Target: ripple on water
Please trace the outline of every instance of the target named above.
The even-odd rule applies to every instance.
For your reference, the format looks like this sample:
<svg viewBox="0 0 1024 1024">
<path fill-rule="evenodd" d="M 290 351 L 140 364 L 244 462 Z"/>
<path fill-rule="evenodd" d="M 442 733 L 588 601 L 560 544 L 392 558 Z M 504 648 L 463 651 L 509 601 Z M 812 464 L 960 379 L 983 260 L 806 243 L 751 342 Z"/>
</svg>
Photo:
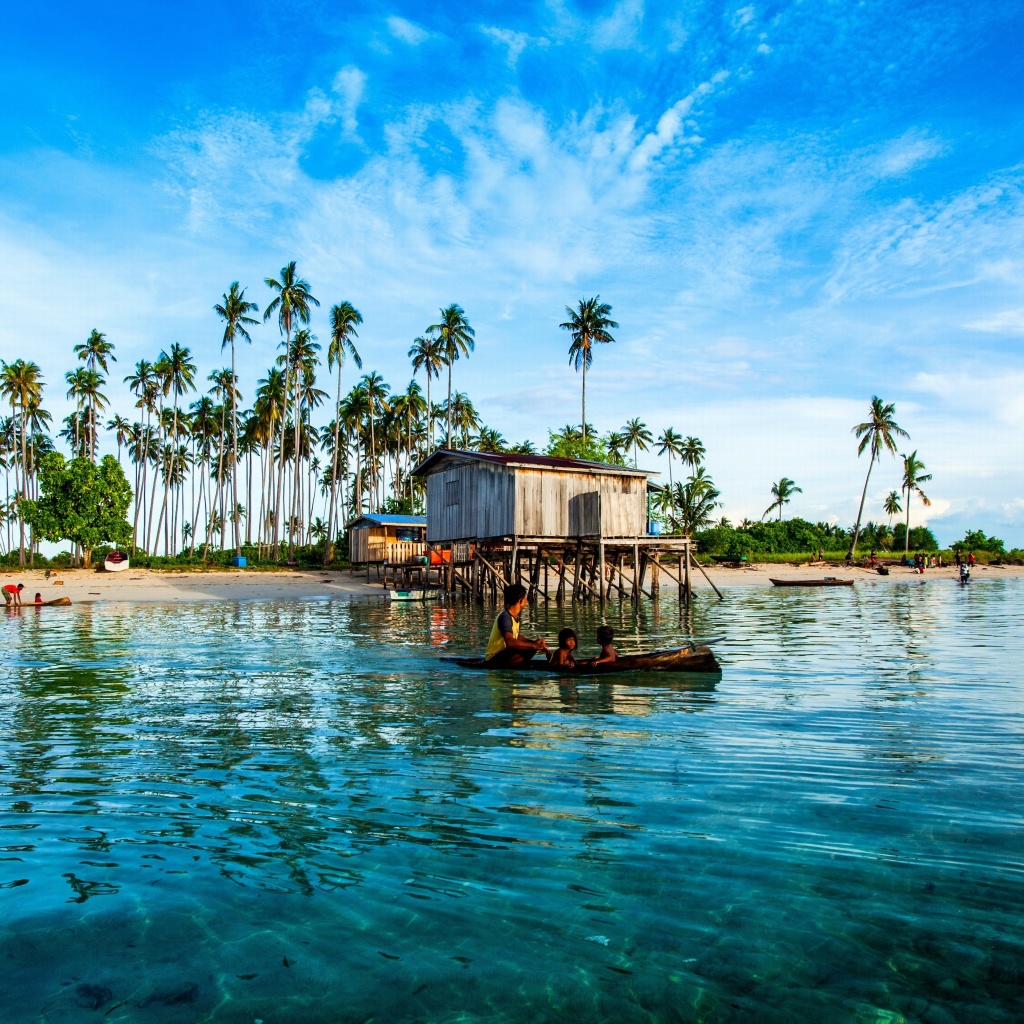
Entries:
<svg viewBox="0 0 1024 1024">
<path fill-rule="evenodd" d="M 493 610 L 336 601 L 76 608 L 55 616 L 12 616 L 3 622 L 6 657 L 0 669 L 0 942 L 9 975 L 0 995 L 0 1019 L 272 1021 L 415 1020 L 1008 1021 L 1022 1018 L 1020 743 L 1022 735 L 1019 620 L 1024 588 L 1011 581 L 971 587 L 869 586 L 838 594 L 738 590 L 692 609 L 608 606 L 621 650 L 670 645 L 681 636 L 724 633 L 722 678 L 559 680 L 457 672 L 436 656 L 482 645 Z M 537 608 L 529 629 L 553 633 L 568 618 L 586 641 L 599 623 L 594 609 Z"/>
</svg>

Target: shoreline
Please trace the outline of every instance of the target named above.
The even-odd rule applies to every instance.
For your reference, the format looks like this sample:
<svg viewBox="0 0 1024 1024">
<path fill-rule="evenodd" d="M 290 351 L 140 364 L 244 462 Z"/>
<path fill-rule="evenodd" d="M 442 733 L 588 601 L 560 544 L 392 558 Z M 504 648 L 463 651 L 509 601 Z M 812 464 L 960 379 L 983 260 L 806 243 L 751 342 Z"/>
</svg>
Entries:
<svg viewBox="0 0 1024 1024">
<path fill-rule="evenodd" d="M 45 601 L 66 596 L 75 604 L 128 603 L 260 599 L 385 598 L 387 591 L 379 582 L 367 584 L 361 575 L 350 575 L 348 570 L 284 570 L 276 571 L 237 569 L 191 571 L 138 569 L 117 573 L 79 569 L 50 571 L 49 580 L 42 569 L 0 573 L 4 582 L 25 582 L 25 593 L 30 598 L 38 591 Z M 758 587 L 772 588 L 770 577 L 787 580 L 810 580 L 830 576 L 853 580 L 857 584 L 888 585 L 904 582 L 929 583 L 957 583 L 956 567 L 949 566 L 919 574 L 906 567 L 892 566 L 888 576 L 880 576 L 873 570 L 842 565 L 754 563 L 737 568 L 704 567 L 717 588 Z M 973 569 L 973 580 L 1024 578 L 1024 567 L 1012 565 L 997 566 L 979 565 Z M 694 592 L 712 592 L 709 583 L 698 569 L 691 573 Z M 661 581 L 661 595 L 667 598 L 675 595 L 676 583 L 665 575 Z"/>
</svg>

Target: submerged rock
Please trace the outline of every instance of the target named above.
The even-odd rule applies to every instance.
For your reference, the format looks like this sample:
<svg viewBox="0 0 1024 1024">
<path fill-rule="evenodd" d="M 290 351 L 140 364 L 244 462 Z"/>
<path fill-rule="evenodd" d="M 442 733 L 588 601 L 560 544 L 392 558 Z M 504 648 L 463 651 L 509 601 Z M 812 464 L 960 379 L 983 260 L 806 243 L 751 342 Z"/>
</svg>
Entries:
<svg viewBox="0 0 1024 1024">
<path fill-rule="evenodd" d="M 80 1007 L 95 1010 L 100 1008 L 112 999 L 112 993 L 110 989 L 102 986 L 82 983 L 76 987 L 76 1004 Z"/>
</svg>

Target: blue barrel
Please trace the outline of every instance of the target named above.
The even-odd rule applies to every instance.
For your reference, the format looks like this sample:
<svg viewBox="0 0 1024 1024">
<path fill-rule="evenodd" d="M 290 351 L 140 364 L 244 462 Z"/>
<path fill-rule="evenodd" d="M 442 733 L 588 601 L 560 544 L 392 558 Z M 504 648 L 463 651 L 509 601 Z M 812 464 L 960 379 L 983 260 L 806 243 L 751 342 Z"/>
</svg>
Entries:
<svg viewBox="0 0 1024 1024">
<path fill-rule="evenodd" d="M 233 556 L 231 560 L 232 567 L 243 568 L 247 566 L 247 558 L 244 556 Z"/>
<path fill-rule="evenodd" d="M 654 521 L 649 523 L 649 527 L 648 531 L 649 535 L 654 536 L 660 536 L 661 530 L 661 522 Z"/>
</svg>

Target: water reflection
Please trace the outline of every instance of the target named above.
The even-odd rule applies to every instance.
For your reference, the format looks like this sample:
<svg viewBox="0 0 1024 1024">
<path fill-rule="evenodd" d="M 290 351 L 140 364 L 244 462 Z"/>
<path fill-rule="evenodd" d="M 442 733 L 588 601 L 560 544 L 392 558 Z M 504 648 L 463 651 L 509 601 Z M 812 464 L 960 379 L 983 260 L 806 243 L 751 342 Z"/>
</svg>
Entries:
<svg viewBox="0 0 1024 1024">
<path fill-rule="evenodd" d="M 0 991 L 0 1019 L 85 1018 L 122 1006 L 109 1019 L 309 1020 L 362 1019 L 424 1020 L 459 1013 L 492 1020 L 811 1019 L 1010 1019 L 1021 985 L 1019 813 L 1021 688 L 1016 669 L 1021 588 L 1007 582 L 970 592 L 934 587 L 857 588 L 842 594 L 730 591 L 724 604 L 699 601 L 689 610 L 612 601 L 604 611 L 623 649 L 672 646 L 686 636 L 725 633 L 722 676 L 568 679 L 459 671 L 437 656 L 481 650 L 496 610 L 468 605 L 258 602 L 127 609 L 97 606 L 3 621 L 8 656 L 0 669 L 0 902 L 0 949 L 13 981 Z M 596 608 L 537 605 L 527 629 L 549 635 L 571 623 L 588 646 L 601 619 Z"/>
</svg>

